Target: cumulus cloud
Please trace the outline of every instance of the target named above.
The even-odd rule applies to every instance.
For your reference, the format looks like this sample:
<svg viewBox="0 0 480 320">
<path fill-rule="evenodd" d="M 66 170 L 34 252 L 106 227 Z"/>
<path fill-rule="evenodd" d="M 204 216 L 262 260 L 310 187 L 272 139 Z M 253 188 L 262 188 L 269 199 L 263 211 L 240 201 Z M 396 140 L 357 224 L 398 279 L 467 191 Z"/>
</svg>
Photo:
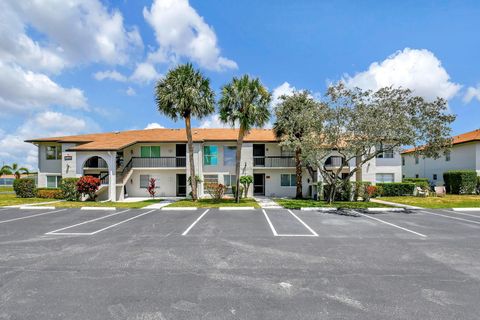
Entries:
<svg viewBox="0 0 480 320">
<path fill-rule="evenodd" d="M 99 71 L 94 74 L 94 78 L 100 81 L 103 80 L 107 79 L 116 81 L 123 82 L 127 81 L 127 77 L 123 75 L 117 71 L 113 70 L 108 70 L 104 71 Z"/>
<path fill-rule="evenodd" d="M 284 82 L 273 90 L 272 95 L 272 100 L 271 104 L 273 107 L 277 105 L 280 101 L 280 97 L 283 95 L 292 95 L 296 88 L 289 83 L 288 82 Z"/>
<path fill-rule="evenodd" d="M 210 70 L 222 71 L 228 69 L 235 69 L 238 67 L 235 61 L 222 57 L 217 42 L 217 38 L 215 32 L 204 20 L 189 3 L 188 0 L 155 0 L 149 9 L 144 6 L 143 13 L 144 17 L 154 30 L 159 49 L 149 58 L 158 57 L 165 60 L 167 56 L 169 60 L 176 60 L 183 57 L 187 58 Z"/>
<path fill-rule="evenodd" d="M 150 123 L 143 129 L 153 129 L 166 128 L 158 123 L 154 122 L 155 123 Z"/>
<path fill-rule="evenodd" d="M 476 86 L 478 87 L 469 87 L 466 92 L 465 96 L 463 97 L 463 101 L 466 103 L 468 103 L 472 101 L 474 99 L 478 99 L 476 100 L 480 101 L 480 85 Z"/>
<path fill-rule="evenodd" d="M 226 124 L 221 121 L 219 116 L 218 114 L 214 114 L 202 120 L 199 127 L 202 128 L 231 128 L 231 126 L 230 124 Z"/>
<path fill-rule="evenodd" d="M 65 88 L 52 81 L 47 75 L 25 70 L 17 66 L 6 65 L 0 61 L 0 96 L 0 108 L 13 112 L 20 112 L 29 111 L 32 109 L 38 109 L 53 105 L 60 105 L 76 109 L 87 108 L 87 101 L 82 91 L 76 88 Z"/>
<path fill-rule="evenodd" d="M 131 87 L 128 87 L 126 91 L 124 92 L 129 96 L 134 96 L 136 95 L 136 91 Z"/>
<path fill-rule="evenodd" d="M 37 147 L 29 143 L 25 143 L 24 140 L 33 138 L 57 136 L 72 135 L 95 131 L 99 131 L 98 125 L 90 119 L 79 118 L 78 116 L 72 116 L 57 112 L 47 111 L 36 114 L 31 118 L 27 119 L 15 132 L 8 134 L 0 134 L 0 158 L 7 163 L 14 162 L 27 166 L 32 169 L 37 169 L 38 154 Z"/>
<path fill-rule="evenodd" d="M 157 79 L 161 77 L 162 75 L 158 73 L 153 64 L 146 62 L 142 62 L 137 65 L 133 73 L 130 77 L 130 80 L 141 83 L 148 83 Z"/>
<path fill-rule="evenodd" d="M 459 84 L 452 82 L 449 75 L 442 65 L 440 60 L 431 52 L 425 49 L 414 49 L 406 48 L 402 51 L 397 51 L 386 59 L 380 62 L 375 62 L 370 65 L 368 70 L 358 73 L 353 76 L 347 75 L 342 79 L 348 87 L 359 87 L 363 89 L 367 89 L 376 90 L 383 87 L 390 86 L 408 88 L 412 90 L 418 95 L 430 100 L 440 97 L 448 100 L 455 96 L 461 88 Z"/>
</svg>

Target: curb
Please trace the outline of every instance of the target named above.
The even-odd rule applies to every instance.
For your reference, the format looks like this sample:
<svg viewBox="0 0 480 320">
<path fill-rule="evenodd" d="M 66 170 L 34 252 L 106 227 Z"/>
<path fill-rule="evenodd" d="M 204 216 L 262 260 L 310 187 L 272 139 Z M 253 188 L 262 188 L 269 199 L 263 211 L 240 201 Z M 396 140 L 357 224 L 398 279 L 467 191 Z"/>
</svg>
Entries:
<svg viewBox="0 0 480 320">
<path fill-rule="evenodd" d="M 376 203 L 385 204 L 383 205 L 388 205 L 396 207 L 405 208 L 405 209 L 414 210 L 425 209 L 425 208 L 414 206 L 407 205 L 393 202 L 381 200 L 379 199 L 372 199 L 369 201 Z"/>
<path fill-rule="evenodd" d="M 95 210 L 110 211 L 114 211 L 117 209 L 114 207 L 81 207 L 80 210 L 92 211 Z"/>
<path fill-rule="evenodd" d="M 300 210 L 303 211 L 333 211 L 338 210 L 338 208 L 322 207 L 301 207 Z"/>
<path fill-rule="evenodd" d="M 389 212 L 403 211 L 406 209 L 404 208 L 367 208 L 367 211 L 378 212 L 388 211 Z"/>
<path fill-rule="evenodd" d="M 189 211 L 193 211 L 197 210 L 197 207 L 164 207 L 160 209 L 162 210 L 177 211 L 185 211 L 185 210 Z"/>
<path fill-rule="evenodd" d="M 220 207 L 217 209 L 222 210 L 236 211 L 245 210 L 253 210 L 256 208 L 252 207 Z"/>
<path fill-rule="evenodd" d="M 475 211 L 479 211 L 480 213 L 480 208 L 452 208 L 453 211 L 464 211 L 468 212 Z"/>
<path fill-rule="evenodd" d="M 52 206 L 22 206 L 17 208 L 24 210 L 53 210 L 56 208 Z"/>
</svg>

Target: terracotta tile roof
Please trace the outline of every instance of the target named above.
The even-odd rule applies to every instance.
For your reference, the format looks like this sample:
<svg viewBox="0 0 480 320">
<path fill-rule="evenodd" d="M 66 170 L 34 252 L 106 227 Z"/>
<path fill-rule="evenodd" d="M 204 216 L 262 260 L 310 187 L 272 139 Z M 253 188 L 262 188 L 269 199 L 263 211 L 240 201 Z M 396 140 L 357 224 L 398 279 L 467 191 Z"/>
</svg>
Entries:
<svg viewBox="0 0 480 320">
<path fill-rule="evenodd" d="M 453 137 L 453 139 L 452 143 L 453 145 L 470 142 L 476 141 L 480 141 L 480 129 L 478 129 L 473 131 L 461 134 Z M 405 154 L 410 153 L 415 151 L 415 148 L 411 148 L 402 152 L 402 154 Z M 420 149 L 421 151 L 421 146 Z"/>
<path fill-rule="evenodd" d="M 184 129 L 150 129 L 146 130 L 137 130 L 92 134 L 57 137 L 42 138 L 26 140 L 26 142 L 47 142 L 70 143 L 81 143 L 70 150 L 76 151 L 87 150 L 119 150 L 136 143 L 173 142 L 187 142 L 186 134 Z M 236 141 L 238 136 L 238 129 L 199 129 L 193 128 L 192 131 L 194 142 L 215 141 Z M 245 142 L 272 142 L 277 140 L 272 129 L 253 129 L 244 139 Z"/>
</svg>

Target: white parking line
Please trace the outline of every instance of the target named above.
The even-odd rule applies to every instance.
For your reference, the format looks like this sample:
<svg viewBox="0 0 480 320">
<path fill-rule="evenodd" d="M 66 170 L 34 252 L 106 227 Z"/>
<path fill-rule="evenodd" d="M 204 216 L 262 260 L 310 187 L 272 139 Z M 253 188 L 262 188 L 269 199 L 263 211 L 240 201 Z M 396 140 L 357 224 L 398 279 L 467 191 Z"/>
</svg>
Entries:
<svg viewBox="0 0 480 320">
<path fill-rule="evenodd" d="M 445 210 L 441 209 L 440 210 L 447 213 L 453 213 L 455 215 L 462 215 L 476 218 L 480 218 L 480 215 L 469 214 L 461 212 Z"/>
<path fill-rule="evenodd" d="M 318 234 L 309 226 L 302 220 L 290 210 L 287 211 L 292 215 L 303 225 L 313 234 L 311 235 L 318 237 Z"/>
<path fill-rule="evenodd" d="M 414 234 L 425 238 L 428 237 L 425 235 L 414 231 L 397 225 L 380 219 L 355 211 L 360 215 L 369 218 L 388 225 Z"/>
<path fill-rule="evenodd" d="M 22 220 L 39 216 L 41 216 L 45 215 L 59 212 L 67 210 L 68 209 L 62 209 L 60 210 L 52 211 L 36 214 L 28 216 L 16 218 L 11 219 L 2 221 L 0 221 L 0 224 L 11 222 L 19 220 Z"/>
<path fill-rule="evenodd" d="M 201 218 L 210 210 L 209 209 L 205 210 L 191 225 L 182 233 L 182 237 L 183 236 L 187 235 L 190 230 L 201 220 Z"/>
<path fill-rule="evenodd" d="M 262 209 L 264 215 L 271 229 L 274 236 L 278 236 L 278 234 L 276 230 L 270 220 L 265 210 L 266 209 Z"/>
<path fill-rule="evenodd" d="M 93 219 L 79 223 L 69 226 L 54 230 L 54 231 L 47 232 L 46 234 L 61 234 L 57 232 L 81 225 L 92 222 L 107 218 L 111 216 L 117 215 L 128 211 L 131 209 L 127 209 L 127 210 L 122 211 L 111 214 L 101 217 L 94 219 Z"/>
<path fill-rule="evenodd" d="M 421 212 L 429 214 L 443 217 L 451 219 L 453 219 L 466 222 L 472 223 L 480 225 L 480 223 L 479 221 L 475 221 L 467 219 L 456 217 L 454 217 L 437 213 L 434 213 L 426 211 L 421 211 Z"/>
<path fill-rule="evenodd" d="M 138 215 L 127 219 L 114 224 L 98 230 L 91 233 L 93 235 L 106 230 L 114 227 L 124 223 L 135 219 L 150 213 L 156 210 L 154 209 Z"/>
</svg>

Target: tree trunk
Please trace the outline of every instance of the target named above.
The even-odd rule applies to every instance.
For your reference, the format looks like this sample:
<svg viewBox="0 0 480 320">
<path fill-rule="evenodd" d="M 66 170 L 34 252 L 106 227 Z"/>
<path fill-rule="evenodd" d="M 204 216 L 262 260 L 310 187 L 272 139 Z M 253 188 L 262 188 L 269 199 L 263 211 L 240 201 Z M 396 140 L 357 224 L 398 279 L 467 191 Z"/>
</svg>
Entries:
<svg viewBox="0 0 480 320">
<path fill-rule="evenodd" d="M 245 132 L 244 128 L 240 125 L 239 132 L 237 141 L 236 154 L 236 190 L 235 199 L 236 203 L 240 203 L 240 176 L 241 156 L 241 150 L 243 143 Z"/>
<path fill-rule="evenodd" d="M 194 153 L 193 145 L 193 141 L 191 129 L 191 120 L 190 116 L 186 116 L 185 119 L 186 130 L 188 145 L 189 158 L 190 170 L 190 177 L 192 193 L 192 200 L 195 201 L 197 200 L 197 184 L 195 172 L 194 162 L 193 151 Z"/>
<path fill-rule="evenodd" d="M 296 148 L 295 153 L 295 158 L 296 164 L 295 162 L 296 168 L 296 199 L 301 199 L 303 198 L 302 185 L 302 173 L 301 154 L 301 150 L 300 148 Z"/>
</svg>

